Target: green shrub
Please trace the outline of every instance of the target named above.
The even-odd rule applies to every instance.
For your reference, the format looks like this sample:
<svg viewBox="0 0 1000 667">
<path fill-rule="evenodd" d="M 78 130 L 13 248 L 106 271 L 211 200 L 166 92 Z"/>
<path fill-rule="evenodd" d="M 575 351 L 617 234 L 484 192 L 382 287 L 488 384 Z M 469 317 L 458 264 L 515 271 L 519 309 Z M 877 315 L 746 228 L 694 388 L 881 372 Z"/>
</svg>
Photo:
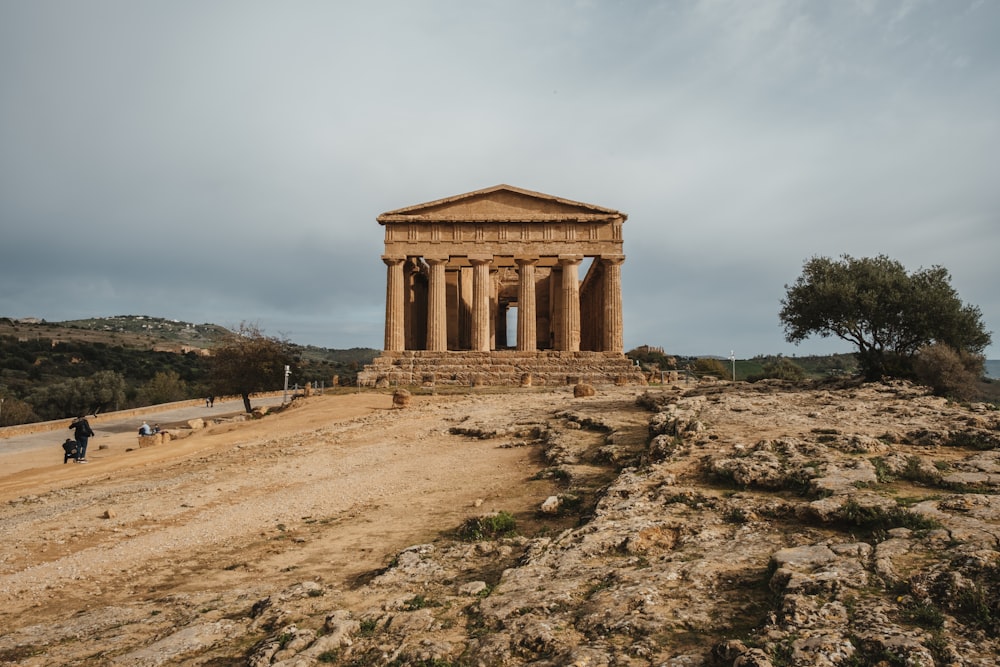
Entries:
<svg viewBox="0 0 1000 667">
<path fill-rule="evenodd" d="M 731 379 L 732 375 L 732 371 L 725 366 L 719 359 L 711 358 L 698 358 L 693 361 L 690 366 L 690 370 L 700 377 L 705 376 L 713 376 L 720 379 Z"/>
<path fill-rule="evenodd" d="M 786 357 L 779 357 L 763 365 L 762 371 L 765 378 L 769 378 L 794 381 L 799 381 L 805 377 L 805 372 L 803 368 Z"/>
<path fill-rule="evenodd" d="M 408 611 L 413 611 L 425 608 L 442 606 L 441 604 L 426 598 L 422 595 L 415 595 L 415 596 L 404 602 L 404 609 Z"/>
<path fill-rule="evenodd" d="M 737 507 L 733 507 L 726 509 L 723 515 L 724 520 L 729 523 L 740 524 L 744 524 L 750 521 L 750 516 L 744 509 Z"/>
<path fill-rule="evenodd" d="M 943 627 L 945 618 L 944 615 L 938 607 L 930 603 L 925 603 L 912 606 L 904 610 L 904 617 L 910 622 L 921 627 L 929 629 L 937 629 Z"/>
<path fill-rule="evenodd" d="M 941 527 L 940 523 L 899 506 L 889 508 L 866 506 L 862 506 L 852 498 L 843 505 L 840 516 L 844 521 L 860 527 L 875 531 L 884 531 L 898 527 L 908 528 L 912 530 L 927 530 Z"/>
<path fill-rule="evenodd" d="M 1000 445 L 1000 439 L 988 432 L 961 431 L 952 433 L 944 444 L 950 447 L 956 447 L 984 451 L 995 449 Z"/>
<path fill-rule="evenodd" d="M 508 512 L 502 511 L 496 513 L 467 519 L 458 530 L 458 534 L 461 539 L 468 541 L 477 541 L 495 539 L 516 534 L 516 523 L 514 517 Z"/>
<path fill-rule="evenodd" d="M 873 457 L 870 460 L 874 468 L 876 476 L 878 482 L 883 484 L 895 481 L 896 477 L 883 457 Z"/>
<path fill-rule="evenodd" d="M 368 619 L 361 619 L 359 633 L 361 637 L 372 637 L 377 630 L 378 620 L 373 618 Z"/>
<path fill-rule="evenodd" d="M 984 358 L 980 355 L 970 353 L 966 351 L 957 351 L 946 345 L 937 343 L 920 348 L 913 361 L 913 369 L 917 380 L 931 388 L 935 394 L 962 400 L 974 398 L 978 392 L 977 384 L 984 371 Z"/>
<path fill-rule="evenodd" d="M 775 379 L 791 381 L 800 381 L 806 377 L 806 372 L 804 368 L 786 357 L 780 356 L 769 358 L 766 362 L 762 363 L 760 372 L 747 377 L 748 381 L 754 382 L 765 379 Z"/>
</svg>

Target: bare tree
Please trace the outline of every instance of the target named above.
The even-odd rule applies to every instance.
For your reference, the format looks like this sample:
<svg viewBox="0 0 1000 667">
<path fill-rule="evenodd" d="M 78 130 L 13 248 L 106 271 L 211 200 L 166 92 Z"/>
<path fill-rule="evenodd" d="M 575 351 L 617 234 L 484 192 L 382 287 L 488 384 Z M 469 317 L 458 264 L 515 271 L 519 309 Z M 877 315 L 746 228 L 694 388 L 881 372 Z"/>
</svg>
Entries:
<svg viewBox="0 0 1000 667">
<path fill-rule="evenodd" d="M 238 395 L 242 397 L 246 411 L 251 413 L 250 395 L 264 391 L 275 390 L 281 387 L 285 365 L 290 363 L 289 345 L 285 340 L 265 335 L 256 324 L 244 322 L 222 345 L 213 351 L 211 385 L 219 395 Z"/>
</svg>

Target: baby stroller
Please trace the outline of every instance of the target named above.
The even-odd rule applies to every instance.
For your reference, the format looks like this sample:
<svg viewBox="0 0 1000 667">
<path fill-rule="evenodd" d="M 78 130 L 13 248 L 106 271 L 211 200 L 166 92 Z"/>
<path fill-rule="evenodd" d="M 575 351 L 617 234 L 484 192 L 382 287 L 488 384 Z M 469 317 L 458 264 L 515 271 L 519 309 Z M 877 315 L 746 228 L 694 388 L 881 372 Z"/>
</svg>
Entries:
<svg viewBox="0 0 1000 667">
<path fill-rule="evenodd" d="M 67 439 L 62 445 L 64 452 L 64 465 L 70 459 L 77 460 L 77 444 L 75 440 L 71 439 Z"/>
</svg>

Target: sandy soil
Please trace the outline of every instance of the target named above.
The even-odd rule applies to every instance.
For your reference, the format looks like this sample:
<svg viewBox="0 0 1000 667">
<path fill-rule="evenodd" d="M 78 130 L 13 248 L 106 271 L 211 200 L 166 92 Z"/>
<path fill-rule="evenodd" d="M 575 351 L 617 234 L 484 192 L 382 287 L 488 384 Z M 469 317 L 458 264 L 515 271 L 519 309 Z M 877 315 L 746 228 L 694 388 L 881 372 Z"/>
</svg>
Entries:
<svg viewBox="0 0 1000 667">
<path fill-rule="evenodd" d="M 468 518 L 496 510 L 530 513 L 551 491 L 551 483 L 532 479 L 542 464 L 535 449 L 448 434 L 449 425 L 475 414 L 479 420 L 515 412 L 544 415 L 574 399 L 565 390 L 515 395 L 501 402 L 469 396 L 417 396 L 405 410 L 393 409 L 391 393 L 367 393 L 307 398 L 282 413 L 249 422 L 219 424 L 161 446 L 137 449 L 134 434 L 113 435 L 92 443 L 89 465 L 64 464 L 50 452 L 26 452 L 21 460 L 0 472 L 0 527 L 6 539 L 0 561 L 0 622 L 8 630 L 63 620 L 93 609 L 152 601 L 170 605 L 164 596 L 219 590 L 271 591 L 309 579 L 345 587 L 384 566 L 402 548 L 430 540 Z"/>
</svg>

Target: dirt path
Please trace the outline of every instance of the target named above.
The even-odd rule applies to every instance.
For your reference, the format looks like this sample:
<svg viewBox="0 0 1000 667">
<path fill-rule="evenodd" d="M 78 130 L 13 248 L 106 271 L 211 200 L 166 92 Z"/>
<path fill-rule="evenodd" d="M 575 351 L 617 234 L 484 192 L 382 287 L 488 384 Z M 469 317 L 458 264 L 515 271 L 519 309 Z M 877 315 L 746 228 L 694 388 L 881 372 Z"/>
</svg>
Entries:
<svg viewBox="0 0 1000 667">
<path fill-rule="evenodd" d="M 527 422 L 543 421 L 573 398 L 563 391 L 512 395 L 502 402 L 469 396 L 416 397 L 408 409 L 392 410 L 390 394 L 351 394 L 308 398 L 283 413 L 253 422 L 221 424 L 162 446 L 136 449 L 133 434 L 112 435 L 99 441 L 105 448 L 92 450 L 90 465 L 24 463 L 0 474 L 0 528 L 6 541 L 0 560 L 0 622 L 8 630 L 61 621 L 97 609 L 152 604 L 162 607 L 191 605 L 190 595 L 236 591 L 248 599 L 308 579 L 342 587 L 382 567 L 403 547 L 434 539 L 441 531 L 458 527 L 464 519 L 496 510 L 529 513 L 551 492 L 551 482 L 532 479 L 542 464 L 535 449 L 449 434 L 449 427 L 473 416 L 478 420 L 507 419 L 512 412 Z"/>
</svg>

